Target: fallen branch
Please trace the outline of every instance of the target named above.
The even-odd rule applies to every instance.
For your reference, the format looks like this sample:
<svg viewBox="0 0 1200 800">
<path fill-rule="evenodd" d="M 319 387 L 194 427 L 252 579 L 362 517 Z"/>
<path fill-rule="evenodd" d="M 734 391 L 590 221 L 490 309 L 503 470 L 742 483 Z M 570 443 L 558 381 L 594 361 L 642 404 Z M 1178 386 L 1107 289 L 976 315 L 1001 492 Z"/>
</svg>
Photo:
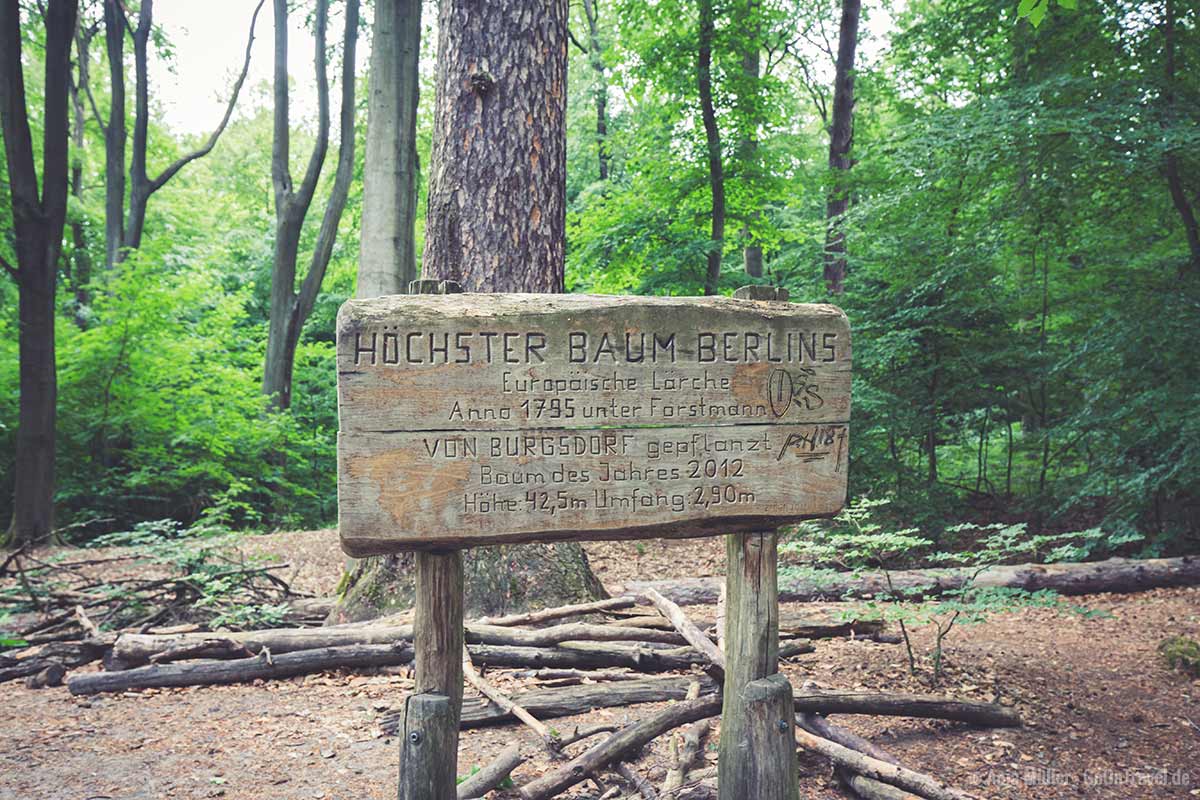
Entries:
<svg viewBox="0 0 1200 800">
<path fill-rule="evenodd" d="M 508 626 L 532 625 L 553 620 L 612 610 L 629 608 L 636 605 L 636 599 L 631 596 L 624 596 L 587 603 L 568 605 L 531 612 L 491 618 L 487 617 L 472 621 L 479 625 Z"/>
<path fill-rule="evenodd" d="M 585 714 L 595 709 L 685 699 L 692 683 L 700 683 L 700 694 L 706 696 L 715 694 L 719 689 L 712 679 L 670 676 L 659 678 L 648 678 L 609 685 L 592 685 L 539 689 L 513 694 L 510 700 L 542 720 Z M 485 698 L 464 698 L 460 725 L 464 729 L 514 722 L 514 716 L 501 705 Z M 385 712 L 380 721 L 383 731 L 390 735 L 396 731 L 400 713 L 398 709 Z M 588 735 L 601 731 L 596 727 Z M 563 741 L 563 746 L 577 739 Z"/>
<path fill-rule="evenodd" d="M 81 695 L 149 688 L 239 683 L 262 679 L 278 679 L 343 667 L 371 667 L 409 663 L 413 656 L 412 646 L 404 641 L 387 645 L 360 645 L 327 648 L 276 655 L 264 650 L 254 657 L 234 660 L 213 660 L 174 664 L 158 664 L 122 671 L 89 673 L 72 676 L 67 682 L 71 694 Z"/>
<path fill-rule="evenodd" d="M 806 749 L 820 754 L 832 760 L 836 765 L 845 767 L 860 775 L 907 790 L 931 800 L 974 800 L 973 796 L 951 787 L 945 783 L 922 773 L 875 759 L 823 738 L 816 736 L 801 728 L 795 728 L 796 740 Z"/>
<path fill-rule="evenodd" d="M 702 753 L 703 742 L 711 727 L 711 720 L 703 719 L 687 725 L 681 733 L 679 739 L 672 739 L 671 746 L 673 761 L 662 786 L 661 800 L 672 800 L 684 785 L 687 778 L 687 772 Z M 701 686 L 695 682 L 689 689 L 688 700 L 698 698 Z M 682 740 L 682 747 L 677 743 Z"/>
<path fill-rule="evenodd" d="M 657 736 L 682 725 L 719 714 L 722 700 L 718 694 L 693 700 L 676 703 L 627 727 L 563 765 L 521 787 L 520 796 L 526 800 L 545 800 L 584 780 L 589 775 L 635 752 Z"/>
<path fill-rule="evenodd" d="M 839 777 L 847 787 L 861 800 L 925 800 L 919 796 L 894 786 L 839 768 L 838 773 Z"/>
<path fill-rule="evenodd" d="M 464 779 L 457 787 L 457 800 L 469 800 L 482 797 L 505 780 L 517 766 L 524 762 L 525 758 L 521 753 L 519 745 L 514 743 L 504 750 L 488 765 Z"/>
<path fill-rule="evenodd" d="M 658 796 L 650 782 L 644 777 L 638 773 L 628 764 L 624 762 L 618 762 L 614 770 L 624 779 L 646 800 L 658 800 Z"/>
<path fill-rule="evenodd" d="M 679 606 L 663 597 L 660 593 L 652 589 L 646 589 L 645 596 L 672 624 L 682 637 L 698 651 L 706 657 L 711 664 L 719 669 L 723 675 L 725 665 L 725 658 L 720 648 L 689 619 Z"/>
<path fill-rule="evenodd" d="M 532 730 L 540 739 L 552 757 L 561 757 L 561 752 L 554 736 L 548 728 L 522 706 L 514 701 L 483 678 L 474 667 L 468 647 L 464 644 L 462 658 L 462 667 L 464 676 L 468 682 L 507 714 L 517 718 Z"/>
</svg>

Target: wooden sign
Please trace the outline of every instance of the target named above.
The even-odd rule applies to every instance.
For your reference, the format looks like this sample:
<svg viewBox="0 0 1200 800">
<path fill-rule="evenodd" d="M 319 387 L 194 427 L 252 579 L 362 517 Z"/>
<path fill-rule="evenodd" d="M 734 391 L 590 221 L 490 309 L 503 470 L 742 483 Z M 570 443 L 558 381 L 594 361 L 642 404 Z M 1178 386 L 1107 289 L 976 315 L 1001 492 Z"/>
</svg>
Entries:
<svg viewBox="0 0 1200 800">
<path fill-rule="evenodd" d="M 846 494 L 851 352 L 848 321 L 837 307 L 719 298 L 664 298 L 573 295 L 459 294 L 393 296 L 347 302 L 339 312 L 337 338 L 339 417 L 339 526 L 343 549 L 355 556 L 418 549 L 441 549 L 506 542 L 708 535 L 771 527 L 840 511 Z"/>
</svg>

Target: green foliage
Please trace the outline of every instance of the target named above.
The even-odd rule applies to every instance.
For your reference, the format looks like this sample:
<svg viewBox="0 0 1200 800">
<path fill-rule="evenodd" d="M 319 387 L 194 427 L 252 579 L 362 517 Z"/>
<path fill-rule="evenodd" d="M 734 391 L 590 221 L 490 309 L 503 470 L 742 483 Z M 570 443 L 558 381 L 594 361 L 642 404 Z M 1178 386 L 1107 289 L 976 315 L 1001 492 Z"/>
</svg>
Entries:
<svg viewBox="0 0 1200 800">
<path fill-rule="evenodd" d="M 786 286 L 798 300 L 822 300 L 827 196 L 834 185 L 848 189 L 851 208 L 837 223 L 848 239 L 848 289 L 836 300 L 851 317 L 855 350 L 851 493 L 892 499 L 884 528 L 853 542 L 853 558 L 896 566 L 959 550 L 977 555 L 991 523 L 1023 525 L 1024 559 L 1184 553 L 1200 544 L 1200 362 L 1200 272 L 1193 264 L 1179 210 L 1164 176 L 1168 156 L 1177 165 L 1185 203 L 1200 205 L 1200 10 L 1176 3 L 1174 80 L 1168 81 L 1163 7 L 1130 0 L 996 0 L 968 3 L 915 0 L 897 8 L 868 6 L 855 71 L 854 166 L 848 177 L 829 174 L 827 125 L 841 5 L 831 0 L 728 0 L 716 3 L 712 76 L 728 203 L 721 290 L 753 281 L 742 272 L 742 247 L 763 246 L 766 281 Z M 90 286 L 80 283 L 79 263 L 103 264 L 104 137 L 90 117 L 71 161 L 83 167 L 81 196 L 70 198 L 69 221 L 81 223 L 82 249 L 68 235 L 60 279 L 58 523 L 73 540 L 167 516 L 188 525 L 253 529 L 326 525 L 335 513 L 333 322 L 338 305 L 354 291 L 366 114 L 359 115 L 356 173 L 332 262 L 297 352 L 293 408 L 271 414 L 260 393 L 273 231 L 270 86 L 250 86 L 213 154 L 193 163 L 153 197 L 142 249 L 114 271 L 93 270 Z M 697 87 L 698 12 L 695 0 L 619 0 L 598 3 L 599 52 L 593 54 L 581 5 L 574 4 L 567 109 L 567 284 L 574 291 L 691 295 L 703 287 L 712 203 Z M 17 287 L 0 275 L 0 386 L 18 385 Z M 0 521 L 10 513 L 17 392 L 0 392 Z M 424 36 L 418 135 L 421 165 L 430 164 L 435 37 Z M 27 89 L 35 107 L 41 92 L 41 25 L 24 25 Z M 160 167 L 195 144 L 152 122 L 150 161 Z M 608 180 L 599 180 L 595 101 L 600 88 L 606 97 Z M 93 44 L 92 89 L 102 117 L 109 105 L 103 48 Z M 9 193 L 0 191 L 0 256 L 13 261 Z M 311 122 L 297 120 L 292 157 L 301 159 L 311 143 Z M 319 220 L 312 214 L 300 250 L 311 249 Z M 160 30 L 155 51 L 168 54 L 174 31 Z M 746 52 L 760 55 L 757 77 L 745 70 Z M 815 571 L 837 565 L 810 553 Z"/>
<path fill-rule="evenodd" d="M 815 522 L 799 525 L 781 548 L 786 558 L 802 560 L 808 570 L 836 568 L 839 573 L 880 572 L 886 589 L 844 614 L 848 617 L 879 619 L 898 625 L 904 639 L 910 672 L 917 674 L 921 662 L 928 661 L 933 682 L 943 678 L 945 642 L 956 626 L 984 623 L 993 616 L 1022 608 L 1043 607 L 1089 614 L 1086 610 L 1065 604 L 1054 591 L 991 586 L 977 580 L 989 567 L 1028 559 L 1045 548 L 1081 546 L 1078 542 L 1095 543 L 1098 531 L 1040 536 L 1029 536 L 1024 525 L 960 523 L 946 530 L 957 542 L 952 551 L 935 551 L 933 540 L 920 536 L 915 528 L 895 530 L 879 514 L 891 504 L 889 499 L 858 499 L 829 523 Z M 955 587 L 925 599 L 925 585 L 895 585 L 891 571 L 894 564 L 919 562 L 935 570 L 957 568 L 960 577 L 949 582 Z M 909 630 L 919 627 L 930 629 L 932 640 L 927 656 L 918 656 Z M 783 575 L 797 575 L 796 568 L 783 567 Z M 814 573 L 801 572 L 806 578 Z"/>
<path fill-rule="evenodd" d="M 1181 671 L 1194 678 L 1200 678 L 1200 642 L 1181 635 L 1166 638 L 1158 645 L 1158 651 L 1163 660 L 1170 669 Z"/>
<path fill-rule="evenodd" d="M 169 577 L 163 580 L 172 594 L 168 600 L 152 597 L 138 584 L 122 581 L 98 585 L 94 591 L 107 594 L 122 612 L 103 624 L 107 627 L 120 627 L 119 621 L 162 605 L 171 619 L 203 624 L 212 629 L 240 630 L 280 626 L 289 607 L 280 594 L 281 585 L 267 570 L 268 558 L 254 558 L 245 561 L 233 558 L 227 529 L 210 524 L 186 529 L 173 519 L 140 522 L 128 531 L 107 534 L 92 540 L 92 547 L 128 547 L 136 562 L 167 570 Z"/>
</svg>

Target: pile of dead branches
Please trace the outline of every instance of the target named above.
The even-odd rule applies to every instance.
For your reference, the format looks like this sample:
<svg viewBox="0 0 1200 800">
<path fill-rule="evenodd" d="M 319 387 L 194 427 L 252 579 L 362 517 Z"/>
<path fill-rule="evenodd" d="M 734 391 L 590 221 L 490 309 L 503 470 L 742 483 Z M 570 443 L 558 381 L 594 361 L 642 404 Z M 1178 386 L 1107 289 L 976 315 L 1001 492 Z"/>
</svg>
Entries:
<svg viewBox="0 0 1200 800">
<path fill-rule="evenodd" d="M 289 564 L 250 564 L 238 554 L 204 548 L 178 546 L 168 551 L 152 548 L 112 555 L 80 556 L 51 560 L 19 548 L 0 561 L 0 619 L 6 620 L 0 638 L 0 682 L 47 673 L 34 684 L 55 685 L 64 670 L 99 659 L 107 653 L 120 631 L 143 632 L 162 628 L 199 630 L 212 625 L 235 627 L 263 623 L 320 624 L 330 605 L 294 592 L 288 582 L 276 573 L 286 570 Z"/>
<path fill-rule="evenodd" d="M 698 626 L 674 603 L 652 590 L 643 594 L 504 617 L 469 621 L 465 626 L 464 676 L 479 694 L 463 702 L 462 728 L 520 723 L 533 732 L 528 743 L 515 745 L 459 786 L 459 797 L 479 797 L 494 788 L 537 751 L 545 751 L 557 765 L 518 790 L 526 800 L 546 800 L 584 781 L 595 781 L 601 795 L 683 800 L 715 796 L 716 771 L 703 763 L 704 742 L 721 714 L 724 658 L 716 625 Z M 413 659 L 412 625 L 401 616 L 366 623 L 240 631 L 164 629 L 96 633 L 77 642 L 74 657 L 58 661 L 57 674 L 92 660 L 103 660 L 105 670 L 76 672 L 66 681 L 72 695 L 279 679 L 323 670 L 407 667 Z M 930 777 L 898 765 L 888 753 L 825 719 L 836 714 L 885 715 L 946 719 L 984 726 L 1020 725 L 1018 715 L 1003 706 L 933 696 L 831 691 L 807 685 L 794 687 L 798 745 L 831 761 L 847 786 L 867 800 L 901 797 L 961 800 L 965 795 Z M 878 642 L 895 642 L 876 620 L 799 619 L 784 617 L 780 623 L 779 654 L 784 659 L 813 650 L 815 640 L 852 636 Z M 624 729 L 610 724 L 585 725 L 564 733 L 553 732 L 545 721 L 605 708 L 674 701 Z M 652 739 L 670 734 L 671 762 L 661 783 L 652 783 L 629 763 Z M 525 688 L 506 693 L 487 670 L 509 669 Z M 396 734 L 398 711 L 381 716 L 384 732 Z"/>
</svg>

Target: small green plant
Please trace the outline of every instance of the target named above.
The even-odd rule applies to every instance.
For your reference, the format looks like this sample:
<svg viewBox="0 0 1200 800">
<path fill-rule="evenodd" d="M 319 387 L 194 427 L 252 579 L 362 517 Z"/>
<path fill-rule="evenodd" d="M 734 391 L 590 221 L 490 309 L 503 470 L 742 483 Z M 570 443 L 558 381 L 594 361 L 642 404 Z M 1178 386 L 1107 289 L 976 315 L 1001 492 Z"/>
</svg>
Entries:
<svg viewBox="0 0 1200 800">
<path fill-rule="evenodd" d="M 1170 669 L 1181 671 L 1194 678 L 1200 678 L 1200 643 L 1195 640 L 1181 635 L 1176 635 L 1163 640 L 1158 647 L 1158 652 Z"/>
<path fill-rule="evenodd" d="M 1085 613 L 1089 612 L 1064 603 L 1055 592 L 981 585 L 978 578 L 991 567 L 1036 554 L 1041 549 L 1049 549 L 1058 559 L 1078 554 L 1095 532 L 1033 537 L 1028 535 L 1024 525 L 977 525 L 969 522 L 948 528 L 946 532 L 963 543 L 953 552 L 933 551 L 934 541 L 920 535 L 916 527 L 889 531 L 877 517 L 877 510 L 889 504 L 890 500 L 863 498 L 852 503 L 829 523 L 803 523 L 783 546 L 784 552 L 807 562 L 804 569 L 784 568 L 785 574 L 803 571 L 806 578 L 872 571 L 880 574 L 885 590 L 844 615 L 879 619 L 898 624 L 905 646 L 910 674 L 917 674 L 919 661 L 910 631 L 917 625 L 932 628 L 933 640 L 928 657 L 935 683 L 944 676 L 944 643 L 956 626 L 982 623 L 994 615 L 1025 607 L 1051 607 Z M 927 579 L 911 585 L 898 585 L 892 570 L 899 563 L 923 563 L 931 568 Z M 935 582 L 945 586 L 936 597 L 925 599 Z"/>
</svg>

